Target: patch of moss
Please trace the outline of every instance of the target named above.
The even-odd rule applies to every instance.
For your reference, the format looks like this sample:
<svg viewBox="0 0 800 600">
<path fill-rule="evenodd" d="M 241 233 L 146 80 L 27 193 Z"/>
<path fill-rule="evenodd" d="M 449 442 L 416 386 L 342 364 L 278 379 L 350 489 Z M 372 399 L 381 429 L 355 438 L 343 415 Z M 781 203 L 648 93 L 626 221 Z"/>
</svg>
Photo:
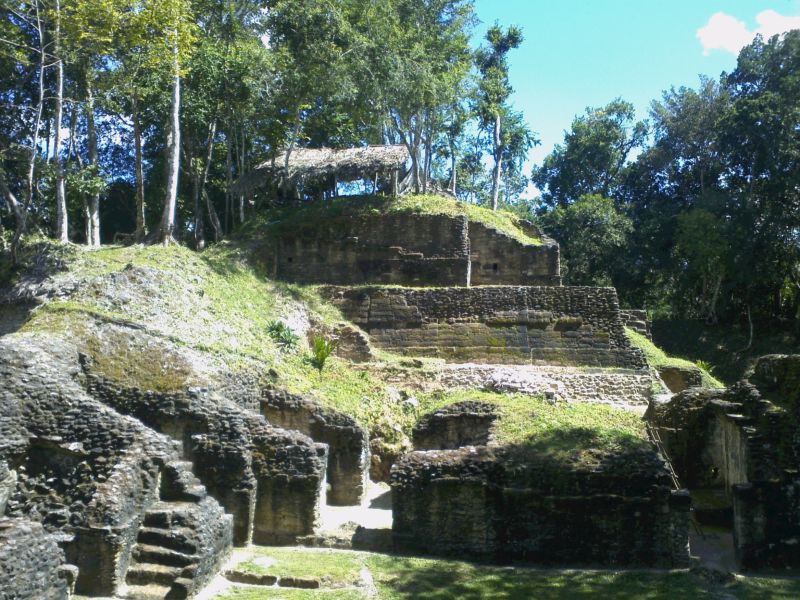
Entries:
<svg viewBox="0 0 800 600">
<path fill-rule="evenodd" d="M 724 384 L 712 375 L 708 371 L 694 363 L 686 359 L 674 357 L 668 355 L 645 336 L 629 328 L 625 328 L 625 332 L 632 345 L 643 351 L 649 364 L 654 367 L 665 366 L 683 368 L 691 368 L 698 369 L 701 373 L 703 386 L 714 388 L 725 388 Z"/>
<path fill-rule="evenodd" d="M 152 340 L 145 342 L 133 339 L 118 331 L 105 331 L 102 337 L 92 336 L 85 340 L 85 347 L 92 359 L 94 371 L 126 387 L 137 387 L 144 390 L 158 392 L 172 392 L 186 390 L 191 372 L 190 366 L 174 353 L 169 352 L 159 343 Z"/>
</svg>

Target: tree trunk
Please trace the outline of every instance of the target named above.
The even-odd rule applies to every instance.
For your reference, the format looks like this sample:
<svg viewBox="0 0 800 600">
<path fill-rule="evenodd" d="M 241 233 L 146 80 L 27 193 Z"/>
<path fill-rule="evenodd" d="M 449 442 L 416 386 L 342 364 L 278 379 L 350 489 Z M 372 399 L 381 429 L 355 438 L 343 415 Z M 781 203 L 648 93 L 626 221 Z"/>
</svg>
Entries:
<svg viewBox="0 0 800 600">
<path fill-rule="evenodd" d="M 216 119 L 209 125 L 209 132 L 207 142 L 207 148 L 204 168 L 200 185 L 201 193 L 206 202 L 206 208 L 208 212 L 214 232 L 215 242 L 219 242 L 222 238 L 224 234 L 219 218 L 208 193 L 207 194 L 206 187 L 214 151 L 217 123 Z"/>
<path fill-rule="evenodd" d="M 55 0 L 55 9 L 56 13 L 55 30 L 56 78 L 55 135 L 53 152 L 54 156 L 56 179 L 56 206 L 57 218 L 56 235 L 58 240 L 63 243 L 68 243 L 68 221 L 65 184 L 65 176 L 61 154 L 61 132 L 63 117 L 64 67 L 63 61 L 60 56 L 60 0 Z"/>
<path fill-rule="evenodd" d="M 493 171 L 492 188 L 492 210 L 496 211 L 498 208 L 498 203 L 500 184 L 502 173 L 502 155 L 503 149 L 502 142 L 501 119 L 499 112 L 495 118 L 493 142 L 494 140 L 494 157 L 495 163 Z"/>
<path fill-rule="evenodd" d="M 136 211 L 136 223 L 135 238 L 137 242 L 142 242 L 147 235 L 145 215 L 145 199 L 143 165 L 143 158 L 142 139 L 138 101 L 134 97 L 133 104 L 133 124 L 135 148 Z"/>
<path fill-rule="evenodd" d="M 450 143 L 451 165 L 451 173 L 450 182 L 448 188 L 451 193 L 455 196 L 457 195 L 457 153 L 454 141 L 451 139 Z"/>
<path fill-rule="evenodd" d="M 226 193 L 225 202 L 224 225 L 224 232 L 230 232 L 231 230 L 230 226 L 232 221 L 232 209 L 233 195 L 232 191 L 233 183 L 233 169 L 232 152 L 230 136 L 227 131 L 225 136 L 226 148 Z"/>
<path fill-rule="evenodd" d="M 181 141 L 180 120 L 181 90 L 179 54 L 177 39 L 178 33 L 173 31 L 175 38 L 172 50 L 173 54 L 173 61 L 171 115 L 167 145 L 167 190 L 160 224 L 155 236 L 156 241 L 166 246 L 174 240 L 173 235 L 175 227 L 176 210 L 180 165 L 180 145 Z"/>
<path fill-rule="evenodd" d="M 246 156 L 246 133 L 242 130 L 241 149 L 238 154 L 239 166 L 239 176 L 240 178 L 245 174 Z M 240 224 L 244 224 L 245 220 L 245 201 L 244 192 L 239 192 L 239 218 Z"/>
<path fill-rule="evenodd" d="M 99 176 L 98 165 L 98 153 L 97 134 L 95 122 L 95 112 L 94 95 L 91 80 L 91 73 L 87 77 L 86 87 L 87 93 L 87 103 L 86 110 L 88 141 L 88 163 L 93 169 L 92 175 L 96 177 Z M 99 209 L 100 193 L 93 191 L 90 196 L 88 202 L 88 215 L 89 223 L 87 230 L 89 237 L 87 237 L 87 245 L 98 248 L 101 244 L 100 235 L 100 213 Z"/>
<path fill-rule="evenodd" d="M 76 135 L 78 104 L 73 102 L 70 117 L 70 121 L 69 136 L 66 157 L 66 162 L 69 163 L 73 158 L 79 169 L 83 170 L 83 162 L 80 156 L 75 139 Z M 85 194 L 81 194 L 84 220 L 84 237 L 87 245 L 91 245 L 91 219 L 88 202 Z"/>
<path fill-rule="evenodd" d="M 201 175 L 200 166 L 197 159 L 192 158 L 190 161 L 190 168 L 192 176 L 193 203 L 194 205 L 194 228 L 195 248 L 202 251 L 205 247 L 204 218 L 201 200 Z"/>
<path fill-rule="evenodd" d="M 723 279 L 723 275 L 719 275 L 715 281 L 711 300 L 709 304 L 709 309 L 707 317 L 707 322 L 711 324 L 718 324 L 718 318 L 716 312 L 716 308 Z"/>
</svg>

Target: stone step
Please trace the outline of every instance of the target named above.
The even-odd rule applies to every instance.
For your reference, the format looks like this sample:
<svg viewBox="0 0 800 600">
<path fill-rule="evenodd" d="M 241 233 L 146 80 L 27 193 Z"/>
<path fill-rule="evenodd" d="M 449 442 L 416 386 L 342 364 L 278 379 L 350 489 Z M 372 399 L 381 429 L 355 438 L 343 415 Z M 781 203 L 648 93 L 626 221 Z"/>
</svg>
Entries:
<svg viewBox="0 0 800 600">
<path fill-rule="evenodd" d="M 135 585 L 147 585 L 156 584 L 171 587 L 172 583 L 181 575 L 183 568 L 152 563 L 135 563 L 129 567 L 126 577 L 126 582 Z"/>
<path fill-rule="evenodd" d="M 138 543 L 134 548 L 133 552 L 133 556 L 138 562 L 159 564 L 176 567 L 185 567 L 192 564 L 196 561 L 196 557 L 160 546 L 150 545 Z"/>
<path fill-rule="evenodd" d="M 124 598 L 131 600 L 166 600 L 170 592 L 170 586 L 154 585 L 128 585 Z"/>
<path fill-rule="evenodd" d="M 171 530 L 151 527 L 141 527 L 136 538 L 138 543 L 150 546 L 160 546 L 167 549 L 186 554 L 196 554 L 197 548 L 195 544 L 186 540 L 185 538 L 189 532 L 181 528 Z"/>
<path fill-rule="evenodd" d="M 165 502 L 161 501 L 154 504 L 149 508 L 145 515 L 144 522 L 145 526 L 161 528 L 169 528 L 184 521 L 188 513 L 188 509 L 194 506 L 195 502 Z"/>
<path fill-rule="evenodd" d="M 175 461 L 167 464 L 163 470 L 161 483 L 160 494 L 161 499 L 165 501 L 190 502 L 198 502 L 207 496 L 207 491 L 200 480 L 191 471 L 192 463 L 185 461 Z"/>
</svg>

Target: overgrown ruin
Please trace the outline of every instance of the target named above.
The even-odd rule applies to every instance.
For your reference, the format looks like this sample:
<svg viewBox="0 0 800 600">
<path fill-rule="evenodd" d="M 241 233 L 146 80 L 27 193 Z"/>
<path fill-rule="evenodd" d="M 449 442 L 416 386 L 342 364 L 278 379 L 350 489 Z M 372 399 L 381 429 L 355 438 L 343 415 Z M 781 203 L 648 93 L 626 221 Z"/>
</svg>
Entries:
<svg viewBox="0 0 800 600">
<path fill-rule="evenodd" d="M 402 356 L 394 371 L 401 380 L 414 378 L 420 388 L 480 390 L 546 400 L 555 412 L 587 400 L 641 411 L 649 400 L 648 420 L 658 443 L 636 435 L 605 447 L 578 426 L 565 433 L 568 447 L 554 453 L 538 438 L 510 441 L 497 433 L 505 417 L 498 407 L 475 399 L 447 405 L 417 417 L 409 447 L 371 459 L 372 433 L 351 416 L 284 388 L 280 375 L 245 378 L 246 370 L 227 372 L 219 388 L 179 384 L 173 392 L 132 385 L 95 363 L 105 347 L 23 331 L 0 337 L 0 598 L 68 598 L 71 592 L 138 599 L 192 597 L 216 574 L 234 546 L 322 543 L 491 560 L 569 566 L 681 568 L 689 565 L 690 490 L 719 490 L 729 505 L 740 567 L 797 566 L 795 546 L 800 535 L 796 442 L 798 357 L 768 357 L 759 362 L 749 380 L 723 392 L 691 386 L 666 402 L 666 387 L 625 333 L 625 323 L 647 335 L 646 314 L 623 314 L 613 288 L 561 287 L 557 244 L 533 231 L 538 242 L 526 242 L 460 215 L 348 216 L 260 241 L 257 256 L 277 278 L 325 285 L 320 294 L 348 319 L 331 330 L 343 336 L 342 357 L 375 363 L 378 351 Z M 391 481 L 392 531 L 357 530 L 351 538 L 326 539 L 320 529 L 325 510 L 366 505 L 370 468 L 377 465 Z M 125 286 L 143 275 L 128 267 L 110 278 Z M 443 360 L 434 374 L 414 365 L 423 356 Z M 116 318 L 101 327 L 136 327 Z M 391 368 L 374 366 L 389 381 Z M 415 411 L 413 398 L 404 399 L 408 411 Z"/>
</svg>

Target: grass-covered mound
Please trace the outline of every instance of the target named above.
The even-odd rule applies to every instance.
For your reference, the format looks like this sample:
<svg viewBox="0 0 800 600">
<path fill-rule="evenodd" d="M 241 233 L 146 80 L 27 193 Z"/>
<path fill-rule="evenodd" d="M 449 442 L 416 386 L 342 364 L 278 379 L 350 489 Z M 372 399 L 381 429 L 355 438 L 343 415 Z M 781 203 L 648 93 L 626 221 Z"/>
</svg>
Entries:
<svg viewBox="0 0 800 600">
<path fill-rule="evenodd" d="M 252 235 L 265 226 L 270 230 L 281 233 L 316 224 L 328 224 L 337 218 L 350 216 L 400 213 L 463 216 L 467 216 L 470 221 L 478 222 L 504 233 L 525 244 L 541 245 L 542 241 L 535 230 L 524 223 L 516 214 L 503 210 L 495 211 L 476 205 L 441 196 L 431 195 L 411 195 L 395 197 L 369 195 L 371 196 L 346 196 L 327 201 L 317 201 L 309 202 L 301 206 L 272 211 L 267 217 L 246 229 L 245 235 Z"/>
<path fill-rule="evenodd" d="M 458 391 L 450 393 L 436 393 L 420 396 L 420 413 L 424 415 L 444 406 L 468 400 L 475 400 L 496 405 L 499 417 L 494 427 L 494 437 L 497 444 L 528 446 L 538 454 L 558 460 L 579 461 L 589 453 L 609 454 L 637 447 L 641 448 L 650 447 L 643 418 L 635 413 L 603 404 L 558 402 L 554 403 L 538 396 L 468 391 Z"/>
<path fill-rule="evenodd" d="M 699 369 L 701 373 L 702 382 L 705 387 L 720 388 L 725 388 L 724 384 L 711 374 L 705 365 L 694 363 L 689 360 L 669 355 L 651 341 L 645 336 L 631 329 L 626 328 L 626 334 L 633 345 L 641 349 L 644 353 L 649 364 L 653 367 L 674 367 L 695 369 Z"/>
</svg>

